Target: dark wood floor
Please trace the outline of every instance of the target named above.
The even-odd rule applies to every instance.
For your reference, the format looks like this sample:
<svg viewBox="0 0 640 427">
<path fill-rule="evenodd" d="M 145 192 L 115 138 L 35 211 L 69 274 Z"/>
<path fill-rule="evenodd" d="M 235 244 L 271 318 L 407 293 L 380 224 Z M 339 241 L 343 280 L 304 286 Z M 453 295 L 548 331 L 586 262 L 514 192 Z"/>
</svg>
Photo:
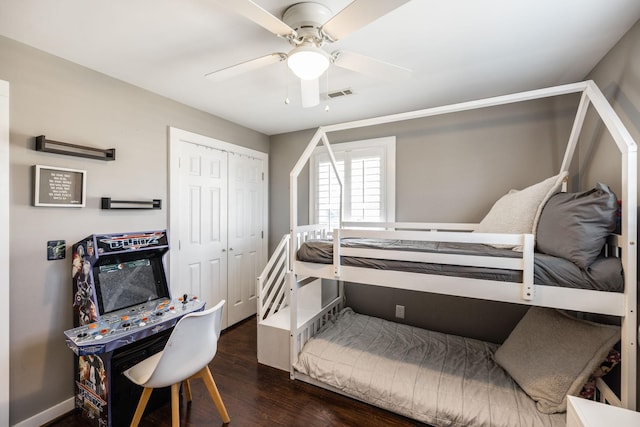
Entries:
<svg viewBox="0 0 640 427">
<path fill-rule="evenodd" d="M 426 425 L 299 381 L 291 381 L 287 372 L 258 364 L 256 353 L 256 319 L 251 318 L 223 332 L 219 342 L 218 352 L 210 367 L 231 419 L 230 426 L 302 426 L 307 427 L 350 426 L 384 427 L 423 426 Z M 198 380 L 193 382 L 192 388 L 193 402 L 188 406 L 181 400 L 181 426 L 207 426 L 223 424 L 202 382 Z M 171 426 L 171 405 L 167 403 L 144 416 L 140 426 Z M 46 425 L 50 427 L 69 427 L 82 426 L 84 422 L 75 414 L 70 414 Z"/>
</svg>

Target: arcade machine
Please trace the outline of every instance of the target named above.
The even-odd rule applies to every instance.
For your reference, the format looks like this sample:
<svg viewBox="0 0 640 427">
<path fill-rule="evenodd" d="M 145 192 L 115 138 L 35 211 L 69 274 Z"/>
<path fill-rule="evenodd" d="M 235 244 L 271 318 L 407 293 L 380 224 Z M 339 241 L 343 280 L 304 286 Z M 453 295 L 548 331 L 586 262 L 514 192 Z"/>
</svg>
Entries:
<svg viewBox="0 0 640 427">
<path fill-rule="evenodd" d="M 173 328 L 179 319 L 189 313 L 203 310 L 205 303 L 194 296 L 185 295 L 171 299 L 162 258 L 169 248 L 166 230 L 147 232 L 91 235 L 73 245 L 72 263 L 74 328 L 65 332 L 66 342 L 75 354 L 75 406 L 91 426 L 101 427 L 129 425 L 135 411 L 142 389 L 125 378 L 122 372 L 144 359 L 162 350 Z M 169 388 L 153 392 L 147 408 L 152 409 L 170 400 Z"/>
</svg>

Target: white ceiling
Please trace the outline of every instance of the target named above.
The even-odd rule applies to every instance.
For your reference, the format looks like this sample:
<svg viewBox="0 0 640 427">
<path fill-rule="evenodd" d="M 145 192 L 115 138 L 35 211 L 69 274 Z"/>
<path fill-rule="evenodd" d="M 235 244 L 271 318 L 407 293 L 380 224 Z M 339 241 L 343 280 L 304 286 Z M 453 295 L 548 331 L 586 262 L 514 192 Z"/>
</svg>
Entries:
<svg viewBox="0 0 640 427">
<path fill-rule="evenodd" d="M 321 92 L 351 88 L 353 96 L 321 100 L 320 106 L 304 109 L 300 106 L 299 84 L 283 62 L 219 83 L 206 79 L 206 73 L 273 52 L 286 52 L 292 48 L 285 40 L 210 0 L 0 0 L 0 34 L 116 78 L 269 135 L 316 127 L 321 125 L 417 109 L 582 80 L 604 55 L 640 17 L 640 0 L 413 0 L 334 44 L 327 51 L 343 49 L 412 69 L 412 77 L 404 81 L 382 81 L 336 67 L 329 68 L 328 78 L 321 78 Z M 278 18 L 294 0 L 254 0 Z M 336 13 L 349 4 L 349 0 L 318 0 Z M 287 106 L 284 101 L 287 96 L 292 100 Z"/>
</svg>

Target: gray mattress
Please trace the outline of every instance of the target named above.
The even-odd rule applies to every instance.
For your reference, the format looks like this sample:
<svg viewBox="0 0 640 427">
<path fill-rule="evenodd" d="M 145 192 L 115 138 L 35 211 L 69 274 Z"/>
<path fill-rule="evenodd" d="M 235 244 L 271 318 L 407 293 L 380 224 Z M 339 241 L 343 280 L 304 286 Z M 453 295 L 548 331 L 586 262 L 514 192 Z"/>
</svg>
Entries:
<svg viewBox="0 0 640 427">
<path fill-rule="evenodd" d="M 537 410 L 535 404 L 503 369 L 494 362 L 493 355 L 498 346 L 487 342 L 429 331 L 358 314 L 347 307 L 319 333 L 305 345 L 294 368 L 299 372 L 363 401 L 435 426 L 490 426 L 494 427 L 535 426 L 565 426 L 565 414 L 543 414 Z"/>
<path fill-rule="evenodd" d="M 573 263 L 565 259 L 536 252 L 534 263 L 534 283 L 539 285 L 556 286 L 616 292 L 623 292 L 623 274 L 621 260 L 613 257 L 605 258 L 598 258 L 587 270 L 583 270 Z M 521 282 L 521 271 L 491 268 L 448 265 L 392 260 L 386 260 L 341 256 L 341 265 L 423 273 L 501 281 Z M 498 248 L 483 244 L 412 241 L 345 238 L 341 241 L 342 247 L 384 249 L 473 255 L 509 257 L 513 259 L 522 255 L 510 249 Z M 297 253 L 297 260 L 316 263 L 329 264 L 333 263 L 333 243 L 329 240 L 311 240 L 302 244 Z"/>
</svg>

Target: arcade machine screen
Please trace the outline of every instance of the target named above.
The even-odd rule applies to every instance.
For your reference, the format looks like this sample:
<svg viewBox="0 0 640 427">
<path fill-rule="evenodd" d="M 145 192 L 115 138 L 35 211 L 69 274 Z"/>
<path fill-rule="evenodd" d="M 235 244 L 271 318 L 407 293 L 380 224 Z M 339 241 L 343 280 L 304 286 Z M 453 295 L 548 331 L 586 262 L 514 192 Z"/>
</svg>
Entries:
<svg viewBox="0 0 640 427">
<path fill-rule="evenodd" d="M 94 267 L 94 277 L 98 304 L 100 313 L 108 313 L 167 296 L 162 282 L 154 270 L 157 269 L 154 265 L 158 258 L 143 258 L 109 264 L 101 265 Z"/>
</svg>

